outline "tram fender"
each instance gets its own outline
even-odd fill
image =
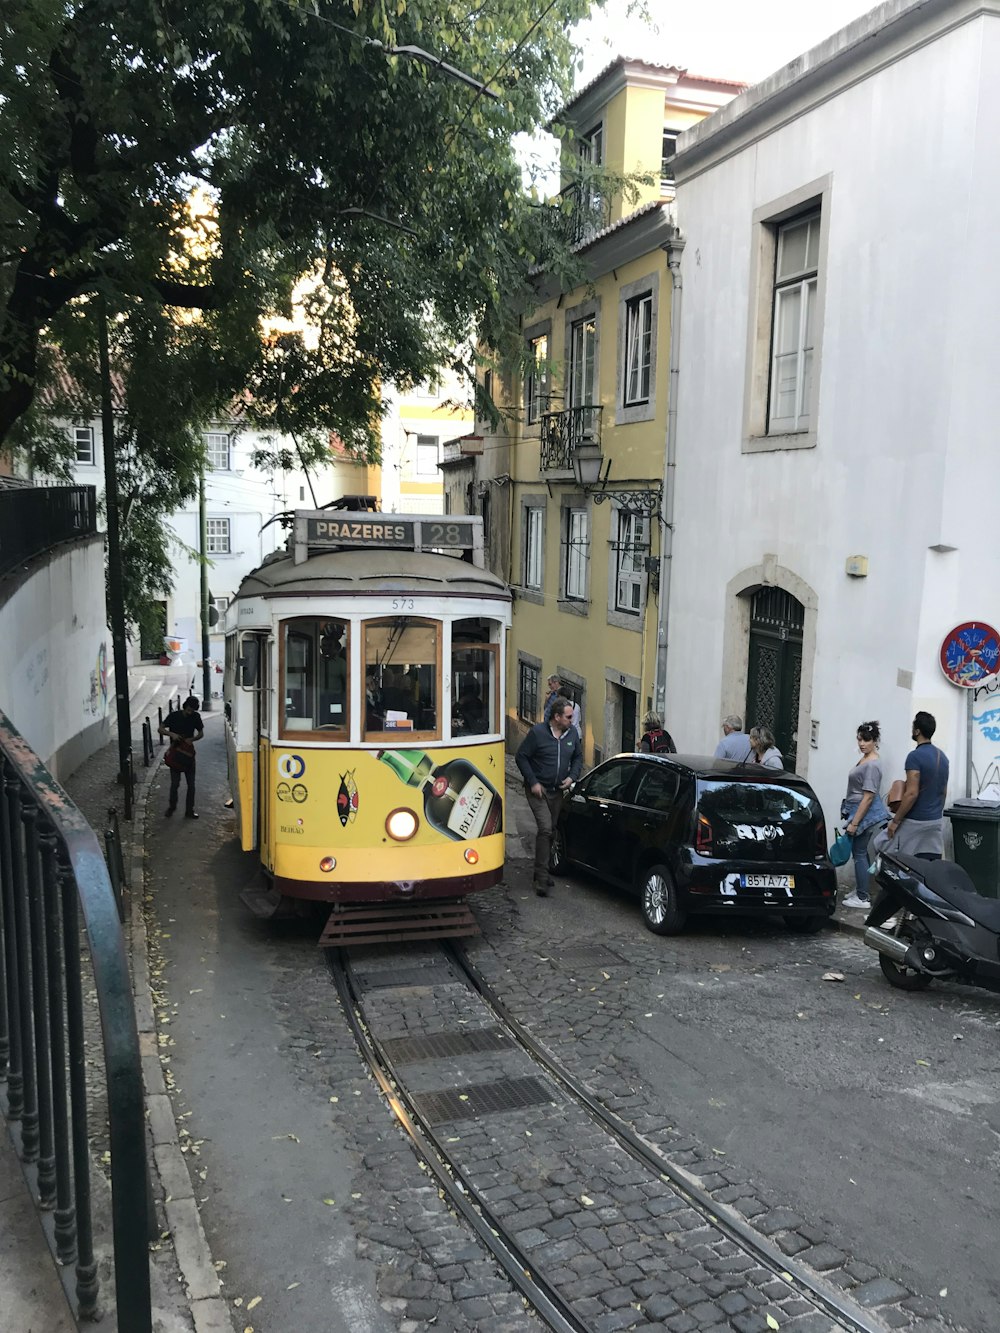
[[[256,885],[241,891],[240,900],[257,917],[262,920],[283,919],[297,914],[295,901],[283,895],[273,886],[266,888]]]

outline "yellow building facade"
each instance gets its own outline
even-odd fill
[[[508,659],[508,742],[512,747],[543,712],[548,675],[559,674],[566,694],[580,705],[586,759],[590,763],[637,745],[645,712],[656,704],[661,569],[669,554],[669,441],[672,311],[680,294],[673,281],[683,243],[673,212],[670,161],[677,134],[738,94],[743,85],[693,77],[678,69],[619,58],[574,98],[557,119],[571,130],[563,151],[624,174],[640,172],[651,178],[634,199],[603,199],[585,183],[562,187],[573,198],[578,252],[587,277],[570,291],[543,274],[537,279],[538,305],[523,322],[528,374],[485,386],[505,416],[501,430],[477,422],[480,452],[471,459],[458,449],[444,463],[448,501],[455,512],[475,508],[488,518],[487,546],[493,568],[511,583],[516,593]],[[666,718],[666,727],[683,738],[683,719]]]

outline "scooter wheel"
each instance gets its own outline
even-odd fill
[[[926,989],[931,983],[933,979],[929,974],[916,971],[898,963],[884,955],[880,954],[879,961],[883,974],[888,982],[894,987],[908,991],[920,991]]]

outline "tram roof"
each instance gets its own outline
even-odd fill
[[[432,554],[366,548],[331,552],[311,556],[306,562],[296,564],[289,553],[271,559],[245,577],[237,593],[238,597],[339,593],[366,593],[374,595],[402,591],[416,595],[427,594],[511,599],[509,589],[503,580],[491,572],[454,557]]]

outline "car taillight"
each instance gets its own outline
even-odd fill
[[[709,820],[703,815],[699,813],[695,838],[695,849],[699,854],[711,856],[713,852],[713,831]]]
[[[821,818],[816,821],[815,828],[816,843],[815,852],[816,859],[824,859],[827,855],[827,844],[824,820]]]

